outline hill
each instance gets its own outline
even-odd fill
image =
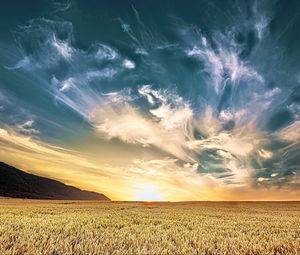
[[[2,162],[0,162],[0,196],[19,198],[44,199],[74,200],[111,200],[103,194],[79,189],[75,187],[66,185],[61,182],[47,178],[31,174],[25,172]]]

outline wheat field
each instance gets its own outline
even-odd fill
[[[296,202],[192,202],[170,203],[112,202],[52,201],[28,200],[14,199],[0,199],[0,254],[160,254],[226,254],[230,255],[239,254],[300,254],[300,203]]]

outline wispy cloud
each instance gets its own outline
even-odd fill
[[[279,131],[278,135],[280,139],[281,139],[292,142],[299,142],[300,140],[300,121],[295,121],[295,122]]]
[[[105,191],[115,195],[114,187],[119,186],[118,191],[131,199],[142,184],[153,185],[166,194],[166,199],[242,199],[282,197],[284,193],[296,198],[299,181],[300,162],[299,158],[300,138],[299,101],[297,97],[292,97],[295,87],[286,88],[298,78],[292,72],[290,80],[282,78],[285,69],[279,65],[280,59],[278,46],[266,48],[272,39],[268,33],[270,17],[252,5],[252,19],[245,18],[243,11],[237,15],[241,23],[236,24],[236,17],[226,29],[216,29],[210,33],[195,25],[173,22],[172,42],[143,21],[137,10],[132,9],[136,26],[119,18],[123,37],[120,43],[114,39],[114,46],[107,42],[93,42],[84,46],[77,42],[72,23],[59,19],[33,19],[15,31],[17,47],[8,46],[0,51],[4,64],[3,75],[0,81],[0,138],[1,158],[10,162],[17,162],[20,167],[36,170],[43,166],[42,172],[53,177],[57,175],[61,180]],[[67,132],[78,126],[85,126],[74,135],[65,138],[61,127],[72,119],[72,126]],[[109,157],[104,163],[96,148],[107,147]],[[57,130],[39,128],[40,124],[46,125],[44,119],[57,125]],[[61,139],[61,145],[57,146],[50,143],[53,132]],[[68,4],[60,7],[62,12],[72,7]],[[65,149],[73,146],[77,148],[73,150]],[[7,86],[12,81],[14,86]],[[116,163],[117,159],[124,164]]]
[[[90,119],[98,131],[104,135],[107,139],[117,138],[126,143],[140,144],[143,146],[154,146],[166,152],[188,161],[193,160],[186,151],[185,144],[192,137],[191,123],[193,114],[191,109],[188,104],[181,98],[176,95],[170,94],[167,97],[167,92],[162,93],[158,91],[153,90],[146,94],[144,86],[139,90],[144,92],[141,94],[148,99],[150,106],[148,114],[151,117],[147,117],[136,108],[127,103],[118,105],[114,100],[114,104],[109,104],[96,110],[90,115]],[[155,107],[151,107],[155,100],[158,105]]]
[[[23,123],[16,126],[16,128],[19,132],[31,135],[37,134],[41,133],[38,130],[33,128],[34,121],[32,120],[28,120]]]

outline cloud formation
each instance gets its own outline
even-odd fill
[[[155,184],[167,194],[166,199],[177,196],[181,199],[244,199],[259,198],[260,191],[263,199],[280,198],[287,194],[294,198],[298,196],[300,162],[299,158],[300,138],[299,74],[292,67],[292,59],[283,60],[284,46],[280,45],[279,38],[286,35],[270,30],[270,22],[273,18],[268,6],[257,3],[239,11],[230,8],[233,18],[223,17],[227,22],[225,28],[222,19],[214,21],[206,17],[212,28],[207,30],[206,23],[193,24],[181,17],[169,18],[167,31],[155,21],[148,20],[134,7],[130,8],[131,20],[120,17],[111,21],[112,31],[94,38],[92,33],[85,37],[75,21],[63,19],[63,12],[74,10],[72,4],[55,7],[55,17],[31,19],[14,31],[16,42],[15,46],[2,44],[0,50],[1,61],[0,100],[0,136],[2,157],[12,163],[15,153],[26,162],[25,168],[33,167],[38,170],[38,164],[49,164],[48,171],[58,173],[65,166],[63,178],[77,183],[75,176],[85,177],[85,185],[97,186],[93,176],[99,181],[100,175],[105,183],[100,187],[111,193],[116,182],[122,186],[119,191],[134,198],[134,182]],[[99,159],[98,148],[107,148],[108,160]],[[76,171],[70,170],[75,161],[77,166]]]

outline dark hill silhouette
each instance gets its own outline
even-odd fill
[[[0,161],[0,196],[19,198],[42,199],[74,200],[111,200],[103,194],[89,191],[81,190],[75,187],[66,185],[61,182],[31,174],[25,172],[4,163]]]

